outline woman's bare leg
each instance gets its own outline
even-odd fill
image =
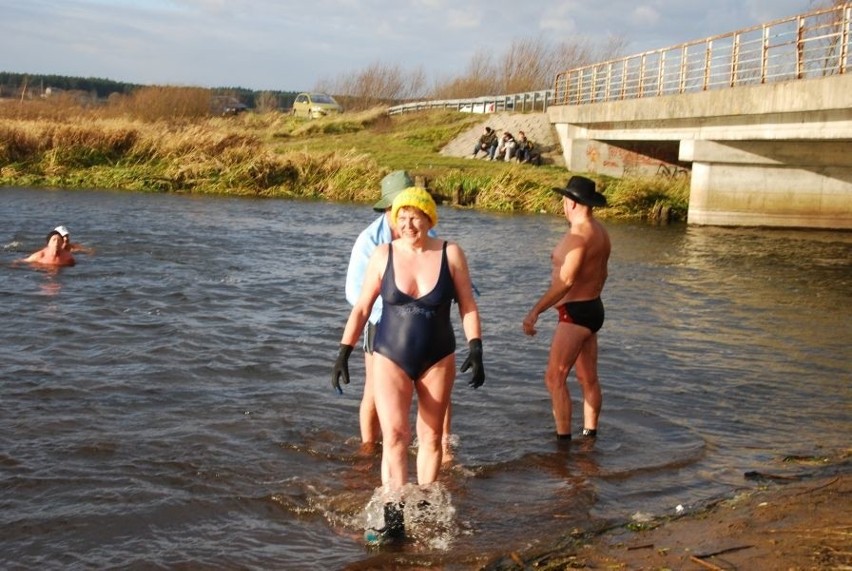
[[[455,355],[451,354],[433,365],[415,385],[418,397],[417,428],[418,445],[417,466],[418,484],[423,485],[436,481],[442,461],[443,447],[443,432],[455,376]]]
[[[378,353],[373,354],[373,381],[374,397],[382,434],[382,480],[392,492],[401,489],[408,480],[408,462],[407,453],[411,438],[409,415],[415,385],[396,364]]]

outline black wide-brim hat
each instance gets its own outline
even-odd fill
[[[568,181],[564,188],[553,188],[554,191],[580,204],[593,207],[606,206],[607,202],[604,195],[596,191],[595,186],[595,182],[585,177],[579,176],[572,176]]]

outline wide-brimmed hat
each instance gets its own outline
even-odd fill
[[[381,182],[381,199],[373,205],[373,209],[378,212],[382,212],[391,207],[396,196],[406,189],[414,186],[414,183],[407,171],[399,170],[390,173],[383,178]]]
[[[412,207],[422,211],[430,220],[433,228],[438,222],[438,217],[436,204],[429,192],[422,188],[416,187],[410,187],[397,195],[392,204],[391,219],[392,224],[396,224],[398,212],[402,207]]]
[[[593,207],[598,206],[606,206],[606,197],[595,190],[595,182],[587,178],[580,176],[572,176],[568,181],[564,188],[553,188],[554,191],[580,204]]]

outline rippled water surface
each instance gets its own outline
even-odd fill
[[[321,203],[0,188],[0,405],[0,566],[22,568],[193,567],[305,569],[379,565],[473,567],[505,553],[606,521],[623,521],[638,514],[664,514],[751,485],[742,475],[750,469],[781,474],[796,470],[781,458],[830,452],[849,445],[852,328],[852,235],[842,232],[668,227],[609,222],[614,249],[604,298],[608,318],[600,334],[600,369],[605,399],[598,441],[557,448],[548,399],[542,377],[555,316],[542,317],[537,338],[522,335],[520,320],[549,281],[549,253],[566,223],[550,216],[502,216],[442,208],[438,233],[463,245],[480,292],[487,382],[476,392],[460,381],[454,389],[455,460],[441,473],[442,487],[428,491],[434,508],[401,552],[367,552],[360,540],[379,478],[378,455],[359,451],[357,417],[362,361],[352,358],[353,384],[339,397],[328,382],[348,308],[342,293],[351,241],[374,216],[369,207]],[[42,246],[45,234],[58,223],[70,226],[73,240],[95,249],[72,267],[50,272],[12,263]],[[578,387],[572,377],[576,433],[581,427]]]

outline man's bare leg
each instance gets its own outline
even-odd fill
[[[599,416],[602,405],[602,396],[597,369],[598,353],[597,335],[593,334],[583,345],[577,359],[576,366],[576,372],[577,378],[583,392],[584,406],[584,432],[593,431],[589,435],[596,435]]]
[[[567,377],[584,343],[591,333],[587,328],[567,323],[559,323],[554,332],[545,378],[545,383],[551,397],[553,414],[556,427],[557,436],[561,438],[569,438],[571,433],[571,425],[572,407],[569,389],[567,383]]]

